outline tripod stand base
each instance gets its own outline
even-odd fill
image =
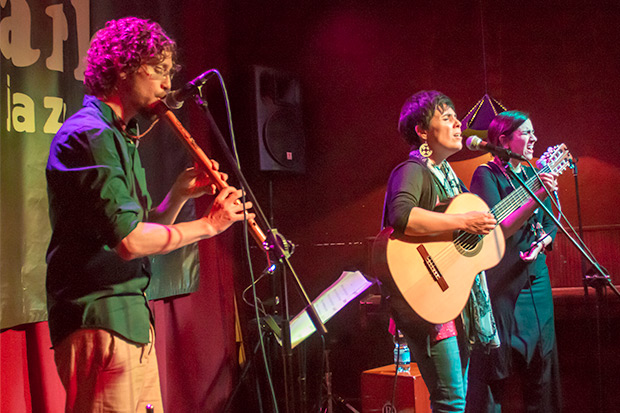
[[[331,399],[324,401],[319,412],[324,413],[339,413],[343,412],[350,413],[361,413],[356,409],[344,399],[336,394],[332,394]]]
[[[362,374],[361,382],[362,404],[362,413],[374,411],[388,411],[383,409],[386,404],[391,404],[395,377],[395,364],[385,366],[365,371]],[[411,363],[410,371],[406,372],[398,373],[396,388],[396,394],[394,401],[395,412],[402,412],[409,411],[419,413],[431,413],[431,410],[428,390],[415,363]]]

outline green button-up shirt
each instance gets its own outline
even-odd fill
[[[52,236],[47,255],[47,294],[50,332],[53,346],[78,328],[101,328],[113,331],[131,341],[146,344],[149,340],[149,325],[151,317],[145,293],[150,277],[148,259],[124,260],[113,250],[145,217],[151,206],[151,200],[146,187],[145,173],[140,161],[135,140],[125,133],[123,124],[109,106],[92,96],[85,96],[83,108],[65,122],[52,141],[46,172]]]

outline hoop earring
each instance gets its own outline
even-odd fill
[[[426,158],[430,157],[431,156],[433,152],[432,150],[426,142],[424,142],[419,148],[420,155]]]

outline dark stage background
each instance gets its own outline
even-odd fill
[[[406,98],[420,89],[439,89],[452,98],[461,117],[487,92],[508,108],[530,112],[538,137],[537,156],[548,146],[563,142],[579,160],[579,194],[586,242],[615,281],[620,274],[617,257],[620,238],[620,195],[620,150],[615,140],[620,71],[620,33],[617,29],[620,7],[614,0],[593,3],[576,0],[535,2],[488,1],[462,2],[404,1],[227,1],[160,1],[155,7],[150,1],[114,2],[113,13],[96,21],[132,14],[157,19],[179,42],[184,73],[175,80],[176,86],[209,68],[218,67],[228,84],[243,169],[261,204],[279,230],[298,245],[292,261],[311,297],[315,297],[347,268],[367,269],[368,240],[379,231],[384,189],[390,170],[407,156],[407,147],[395,131],[400,107]],[[231,298],[233,289],[238,293],[250,282],[238,232],[222,241],[201,246],[201,288],[194,295],[156,303],[161,331],[157,349],[164,360],[163,390],[168,411],[220,411],[238,379]],[[606,411],[617,411],[620,362],[613,355],[620,339],[614,330],[620,315],[617,296],[606,294],[600,341],[596,338],[593,289],[585,300],[579,254],[560,236],[549,262],[556,300],[557,324],[566,411],[599,411],[598,378],[605,382],[604,404]],[[305,139],[305,173],[259,171],[252,64],[286,72],[299,82],[301,129]],[[359,380],[362,371],[392,362],[392,346],[384,316],[352,303],[328,323],[334,391],[360,408]],[[36,368],[14,360],[28,359],[27,340],[17,334],[30,328],[2,332],[2,405],[7,399],[30,410],[34,399],[55,378],[53,369],[37,384],[37,374],[20,371]],[[307,341],[310,404],[316,402],[320,370],[319,341],[315,336]],[[569,170],[560,178],[560,196],[566,214],[575,227],[578,221],[574,178]],[[188,129],[205,143],[207,151],[223,161],[215,143],[207,139],[200,113],[194,107],[186,111]],[[235,405],[242,411],[257,411],[251,383],[242,388]],[[221,122],[223,111],[216,82],[207,85],[211,110]],[[456,171],[466,182],[481,159],[455,162]],[[239,301],[245,337],[252,337],[252,311]],[[25,379],[14,387],[6,381],[4,371],[10,364]],[[58,395],[48,396],[48,405],[34,411],[58,411]],[[293,286],[289,285],[293,314],[302,306]],[[602,343],[602,375],[597,374],[597,342]],[[264,261],[254,249],[255,269],[263,269]],[[261,290],[265,299],[270,287],[263,284]],[[48,369],[51,355],[44,352]],[[249,353],[255,343],[245,342]]]

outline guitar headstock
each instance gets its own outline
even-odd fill
[[[549,168],[543,172],[552,172],[560,174],[570,165],[570,162],[573,158],[565,144],[562,143],[548,148],[535,164],[541,169]]]

